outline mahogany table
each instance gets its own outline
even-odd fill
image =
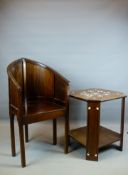
[[[68,137],[70,137],[77,141],[86,147],[86,159],[89,160],[98,160],[98,154],[100,149],[104,147],[108,146],[115,142],[119,141],[120,145],[119,143],[118,149],[122,151],[123,147],[123,142],[124,122],[125,101],[126,95],[123,93],[104,89],[100,89],[92,88],[93,89],[80,90],[71,92],[70,97],[87,102],[87,126],[79,128],[73,130],[69,130],[68,135]],[[100,126],[100,115],[101,103],[107,101],[114,100],[118,100],[116,99],[121,99],[121,114],[120,131],[119,133],[107,128]]]

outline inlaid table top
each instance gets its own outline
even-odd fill
[[[81,100],[88,101],[107,101],[121,98],[126,97],[127,97],[127,95],[121,92],[109,90],[97,88],[91,88],[89,89],[82,90],[72,91],[70,92],[70,96]]]

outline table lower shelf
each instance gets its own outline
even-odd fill
[[[120,140],[120,134],[116,132],[102,126],[100,126],[99,131],[99,144],[98,148],[100,148],[110,145],[115,142]],[[70,131],[69,134],[70,136],[81,144],[85,146],[86,146],[87,138],[87,127],[80,127],[82,128],[78,128]]]

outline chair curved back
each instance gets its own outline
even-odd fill
[[[9,65],[7,69],[9,81],[9,92],[10,106],[15,109],[14,110],[18,108],[18,109],[23,110],[25,109],[20,109],[26,106],[25,105],[25,101],[29,100],[42,98],[46,99],[50,99],[55,101],[63,105],[67,104],[67,84],[70,82],[67,80],[53,69],[43,64],[29,59],[23,58],[22,58],[13,62]]]

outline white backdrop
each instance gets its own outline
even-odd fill
[[[57,70],[70,80],[71,89],[79,89],[93,87],[105,88],[115,90],[122,91],[128,94],[128,17],[128,0],[0,0],[0,117],[4,118],[8,117],[8,89],[6,69],[7,65],[13,60],[22,57],[32,58],[43,63],[47,64]],[[72,119],[81,120],[83,119],[83,112],[85,113],[84,103],[71,100],[70,113]],[[112,120],[112,114],[120,114],[119,107],[119,103],[110,102],[103,105],[104,107],[103,114],[105,120]],[[126,103],[126,119],[128,114],[128,108]],[[113,120],[117,120],[120,118],[114,115]],[[109,110],[112,109],[112,113]]]

